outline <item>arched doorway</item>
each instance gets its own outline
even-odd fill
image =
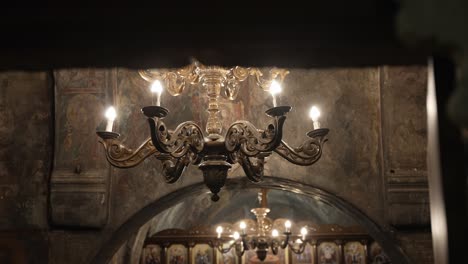
[[[231,179],[226,182],[225,190],[236,190],[266,188],[273,190],[280,190],[301,195],[308,197],[332,207],[341,212],[351,219],[365,230],[374,239],[379,243],[394,263],[409,263],[408,258],[397,245],[389,231],[385,230],[365,214],[348,202],[340,198],[333,194],[313,186],[280,178],[272,177],[265,177],[262,183],[258,184],[254,184],[243,178]],[[145,224],[158,214],[176,205],[185,200],[202,195],[208,195],[208,191],[202,182],[178,190],[167,195],[155,201],[143,208],[135,214],[114,232],[110,239],[106,242],[91,262],[95,264],[108,263],[115,253],[127,239],[138,232],[139,228]]]

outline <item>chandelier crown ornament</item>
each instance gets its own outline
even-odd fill
[[[216,247],[220,252],[224,254],[230,251],[234,248],[236,253],[239,257],[243,256],[244,252],[248,250],[255,250],[259,260],[264,261],[269,250],[275,255],[278,253],[279,248],[285,249],[288,245],[293,253],[298,254],[302,254],[309,239],[307,226],[300,229],[300,234],[292,234],[291,229],[292,226],[291,221],[287,220],[284,223],[284,228],[281,236],[280,233],[277,229],[273,229],[267,216],[270,210],[267,206],[267,189],[261,189],[261,207],[251,209],[251,212],[256,216],[256,222],[249,230],[255,230],[255,232],[246,232],[247,226],[246,221],[241,221],[239,225],[240,235],[238,231],[234,231],[232,235],[223,236],[223,226],[216,226],[217,238]],[[268,235],[270,231],[272,235]]]
[[[140,77],[149,82],[150,92],[157,95],[156,105],[146,106],[140,109],[148,121],[151,135],[137,150],[132,150],[121,143],[119,134],[112,131],[115,116],[109,116],[106,130],[97,132],[106,151],[106,158],[111,165],[120,168],[134,167],[152,155],[162,163],[162,173],[167,183],[174,183],[180,178],[186,167],[192,164],[198,167],[203,173],[204,182],[212,193],[212,201],[220,200],[218,194],[225,183],[229,169],[236,163],[240,164],[249,180],[260,183],[264,175],[264,165],[268,156],[275,152],[293,164],[304,166],[312,165],[320,159],[324,142],[329,130],[320,126],[317,120],[320,113],[314,110],[313,129],[306,134],[308,138],[298,147],[292,147],[282,140],[283,128],[287,113],[291,110],[291,106],[277,106],[276,97],[281,90],[281,85],[289,70],[272,68],[266,76],[257,68],[246,68],[242,67],[226,68],[214,66],[205,66],[194,60],[193,64],[179,69],[165,70],[139,70]],[[264,113],[272,119],[265,129],[258,129],[248,121],[237,121],[230,125],[225,132],[219,117],[219,100],[221,96],[230,100],[236,99],[240,88],[240,84],[250,76],[254,76],[258,87],[271,93],[274,105]],[[188,84],[203,88],[208,98],[207,110],[208,114],[205,131],[196,123],[192,121],[183,122],[173,130],[169,129],[163,121],[169,114],[169,110],[161,105],[161,95],[165,89],[172,96],[179,96]]]

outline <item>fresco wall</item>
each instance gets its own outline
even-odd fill
[[[147,84],[135,72],[124,69],[81,69],[54,71],[55,82],[45,73],[1,73],[1,79],[2,143],[0,218],[1,230],[10,230],[2,237],[19,238],[20,230],[31,229],[31,240],[20,242],[18,248],[24,251],[29,247],[50,249],[37,254],[48,260],[41,263],[87,263],[120,225],[146,205],[169,193],[202,180],[201,172],[193,167],[188,169],[180,181],[172,185],[163,184],[160,164],[151,158],[132,169],[118,170],[108,166],[94,131],[105,126],[103,111],[107,105],[115,105],[119,115],[114,125],[126,145],[135,148],[149,135],[147,123],[139,108],[152,103]],[[285,123],[284,139],[292,145],[299,145],[312,125],[306,116],[311,104],[317,104],[322,110],[321,125],[331,129],[321,160],[311,167],[299,167],[282,161],[278,156],[272,155],[266,164],[266,174],[316,186],[345,199],[385,228],[412,226],[426,227],[429,222],[425,160],[425,69],[420,67],[376,67],[348,69],[292,69],[290,75],[286,77],[279,103],[294,106]],[[221,114],[226,125],[237,119],[251,120],[258,127],[265,126],[267,119],[263,112],[271,106],[271,97],[261,90],[247,88],[253,81],[248,79],[235,102],[222,104]],[[207,114],[204,110],[206,99],[189,86],[186,93],[176,98],[164,93],[161,102],[172,111],[166,121],[170,128],[183,121],[195,120],[204,126]],[[229,177],[245,177],[241,168],[234,167]],[[427,240],[427,236],[419,236],[420,231],[402,236]],[[4,252],[14,252],[7,248]]]

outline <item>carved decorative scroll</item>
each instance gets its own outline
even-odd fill
[[[189,121],[180,124],[173,132],[169,131],[164,123],[160,120],[155,121],[153,118],[148,118],[151,131],[151,138],[153,143],[157,150],[163,153],[169,154],[175,158],[179,158],[187,154],[189,150],[197,154],[203,150],[204,143],[204,139],[202,130],[196,123]]]
[[[240,121],[233,123],[226,133],[226,140],[225,142],[227,150],[232,152],[238,149],[246,156],[251,157],[258,155],[261,152],[272,152],[281,142],[283,125],[286,118],[285,116],[274,118],[274,124],[270,124],[265,131],[258,130],[254,125],[247,121]]]
[[[304,166],[312,165],[320,159],[322,152],[323,145],[327,140],[325,137],[328,132],[328,129],[320,129],[322,133],[318,133],[309,139],[304,142],[300,147],[294,148],[290,147],[286,142],[282,141],[280,145],[274,150],[277,153],[282,157],[294,164]]]
[[[103,139],[100,141],[104,146],[106,153],[106,157],[109,162],[114,166],[120,168],[128,168],[133,167],[139,164],[148,157],[154,154],[158,154],[159,153],[153,144],[150,138],[147,138],[144,142],[137,150],[133,150],[125,146],[117,139]]]

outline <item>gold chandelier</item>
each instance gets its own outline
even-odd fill
[[[106,130],[97,132],[105,149],[108,162],[115,167],[122,168],[133,167],[152,155],[162,163],[166,183],[174,183],[180,178],[187,166],[193,164],[203,171],[204,182],[213,194],[211,198],[215,201],[219,200],[218,193],[224,185],[230,168],[237,163],[241,165],[247,177],[253,182],[262,181],[265,159],[274,152],[290,162],[302,166],[311,165],[318,161],[322,153],[322,148],[329,130],[321,127],[318,118],[321,114],[316,107],[312,107],[310,114],[313,121],[312,130],[307,133],[308,138],[297,148],[292,147],[282,140],[283,128],[287,113],[291,110],[291,106],[277,106],[276,97],[281,90],[281,84],[289,71],[273,68],[266,77],[258,68],[246,68],[242,67],[226,68],[211,66],[205,66],[196,61],[183,68],[172,70],[139,70],[140,76],[151,84],[150,89],[157,97],[156,105],[143,107],[141,111],[147,118],[152,136],[145,140],[139,148],[133,150],[123,145],[119,139],[120,134],[112,131],[116,113],[113,107],[109,108],[106,113],[108,121]],[[219,97],[222,96],[230,100],[236,99],[240,88],[240,84],[250,76],[254,76],[258,87],[271,93],[274,105],[264,113],[271,118],[271,123],[264,129],[258,129],[249,121],[239,121],[232,123],[225,133],[219,117]],[[173,96],[181,95],[188,84],[204,87],[208,98],[208,117],[205,134],[198,124],[192,121],[183,122],[173,130],[168,129],[163,120],[168,115],[169,110],[161,106],[161,94],[164,89]]]
[[[220,225],[216,227],[217,239],[216,248],[223,254],[227,253],[234,247],[236,254],[240,257],[248,250],[255,250],[259,260],[264,261],[269,250],[275,255],[278,253],[279,248],[285,249],[288,245],[292,252],[296,254],[303,254],[306,245],[309,241],[308,234],[308,228],[304,226],[300,230],[300,235],[291,233],[291,221],[287,220],[284,223],[283,235],[281,235],[278,229],[272,228],[271,224],[266,215],[271,211],[267,206],[267,190],[264,189],[259,193],[260,207],[251,209],[256,218],[256,223],[248,226],[245,221],[241,221],[239,225],[239,232],[235,231],[228,235],[223,234],[224,228]]]

